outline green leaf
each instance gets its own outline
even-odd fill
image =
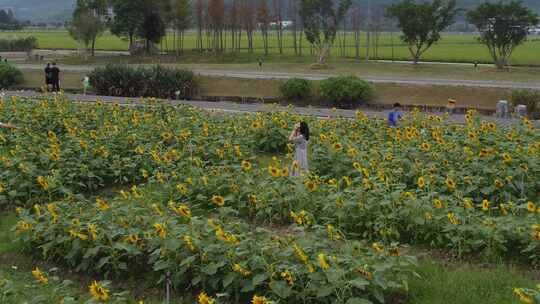
[[[288,298],[291,294],[292,290],[291,289],[285,282],[281,281],[274,281],[270,283],[270,287],[273,292],[281,298],[284,299]]]
[[[223,288],[227,288],[234,280],[236,276],[237,275],[233,272],[229,272],[225,277],[223,280]]]
[[[212,263],[202,268],[202,272],[209,275],[213,275],[217,273],[218,267],[218,265],[214,263]]]
[[[348,304],[374,304],[370,301],[362,298],[351,298],[345,303]]]
[[[356,279],[349,282],[351,285],[362,290],[364,290],[366,286],[368,286],[370,283],[366,280],[362,278],[356,278]]]
[[[252,282],[254,286],[258,286],[259,285],[266,280],[269,276],[267,274],[263,273],[262,274],[258,274],[254,276]]]
[[[328,296],[333,293],[334,289],[334,286],[326,286],[328,287],[323,287],[318,289],[317,294],[317,298],[323,298]]]

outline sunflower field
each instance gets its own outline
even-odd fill
[[[198,303],[383,303],[406,292],[416,261],[409,247],[425,247],[448,251],[459,257],[472,256],[516,260],[539,267],[540,260],[540,129],[528,120],[504,126],[482,121],[471,110],[464,125],[448,124],[443,116],[429,116],[415,111],[397,128],[388,128],[383,121],[369,119],[359,112],[356,119],[335,118],[319,120],[282,112],[231,115],[188,107],[174,107],[151,98],[131,105],[73,103],[59,95],[34,101],[13,97],[0,102],[0,120],[18,126],[18,130],[0,130],[0,209],[15,209],[20,219],[13,231],[29,252],[38,253],[42,258],[61,262],[74,269],[111,279],[139,273],[154,273],[161,281],[170,280],[175,288],[198,294]],[[309,151],[311,170],[299,178],[289,177],[294,147],[286,142],[291,129],[300,119],[308,122],[312,132]],[[534,291],[517,288],[516,295],[534,301]],[[93,288],[96,302],[108,301],[96,284]]]

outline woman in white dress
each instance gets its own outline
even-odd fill
[[[309,170],[308,161],[307,151],[308,147],[308,142],[310,137],[309,133],[309,128],[306,122],[301,122],[296,124],[294,129],[290,135],[289,139],[295,146],[294,162],[290,171],[290,176],[300,176],[301,172],[305,172]]]

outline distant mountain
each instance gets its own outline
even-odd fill
[[[29,20],[33,22],[63,22],[70,19],[73,11],[75,0],[0,0],[0,9],[12,9],[14,12],[17,19],[22,20]]]
[[[17,18],[21,20],[29,20],[35,22],[63,22],[70,19],[76,0],[0,0],[0,9],[5,8],[12,8]],[[470,8],[487,1],[490,2],[496,2],[500,0],[458,0],[458,6],[465,8]],[[524,4],[532,8],[540,14],[540,0],[523,0]],[[370,0],[372,6],[385,6],[399,1],[400,0]],[[368,0],[352,0],[359,2],[362,7],[366,7]],[[287,0],[280,0],[286,2]],[[227,2],[231,0],[226,0]],[[417,0],[421,1],[425,0]]]

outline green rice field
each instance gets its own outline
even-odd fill
[[[427,61],[462,62],[475,62],[488,63],[492,62],[486,47],[479,43],[476,36],[472,34],[465,34],[447,33],[439,43],[426,52],[423,59]],[[16,32],[0,32],[0,38],[12,38],[34,36],[38,39],[40,49],[76,49],[81,46],[64,31],[18,31]],[[399,39],[399,33],[381,33],[379,39],[377,51],[372,47],[370,58],[405,60],[410,58],[408,49]],[[532,35],[527,42],[516,50],[511,59],[511,65],[540,65],[540,35]],[[354,38],[352,33],[340,33],[336,39],[332,57],[355,57],[356,53],[354,45]],[[128,42],[110,34],[106,33],[98,38],[96,46],[98,50],[124,51],[128,49]],[[285,33],[283,44],[283,54],[288,55],[294,55],[292,33]],[[187,32],[184,44],[186,49],[194,49],[196,45],[196,32]],[[270,54],[279,54],[278,43],[276,33],[272,33],[270,40]],[[264,54],[262,37],[258,31],[255,36],[255,53]],[[172,49],[173,43],[173,34],[169,33],[162,46],[165,49]],[[365,58],[366,54],[365,46],[366,36],[363,32],[361,40],[360,58]],[[302,41],[302,55],[307,56],[311,54],[308,41]],[[242,52],[247,52],[247,40],[244,32],[242,39]],[[231,45],[231,35],[226,35],[226,45],[229,49]],[[340,47],[343,43],[344,35],[346,46],[344,52]],[[205,36],[204,42],[206,46],[207,41]],[[370,45],[375,46],[373,40]]]

